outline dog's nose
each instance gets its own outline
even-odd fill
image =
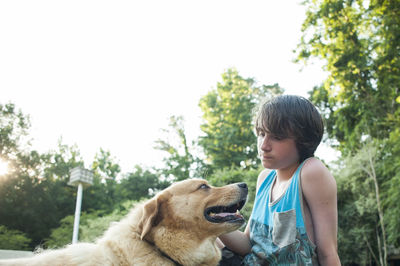
[[[240,188],[247,189],[247,184],[245,183],[239,183],[237,184]]]

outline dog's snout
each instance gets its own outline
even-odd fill
[[[247,189],[247,184],[245,183],[239,183],[237,184],[240,188],[244,189]]]

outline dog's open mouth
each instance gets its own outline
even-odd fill
[[[204,213],[206,219],[211,222],[213,223],[234,222],[244,222],[244,217],[240,214],[239,210],[243,207],[246,201],[247,200],[242,200],[238,202],[228,206],[215,206],[207,208]]]

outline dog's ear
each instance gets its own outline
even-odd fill
[[[143,240],[147,233],[149,233],[151,229],[159,220],[159,212],[161,204],[162,204],[165,199],[166,198],[162,195],[158,195],[143,205],[143,214],[140,221],[139,226],[141,230],[141,239]]]

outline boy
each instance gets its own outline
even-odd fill
[[[319,159],[313,157],[314,153],[322,138],[323,132],[323,122],[321,116],[311,102],[301,96],[282,95],[265,102],[258,111],[255,122],[255,129],[258,139],[258,149],[260,158],[265,169],[258,175],[256,196],[251,216],[244,232],[237,231],[221,236],[220,239],[227,248],[244,257],[242,264],[247,265],[341,265],[337,252],[337,197],[335,180],[329,171]],[[221,265],[225,264],[222,259]]]

